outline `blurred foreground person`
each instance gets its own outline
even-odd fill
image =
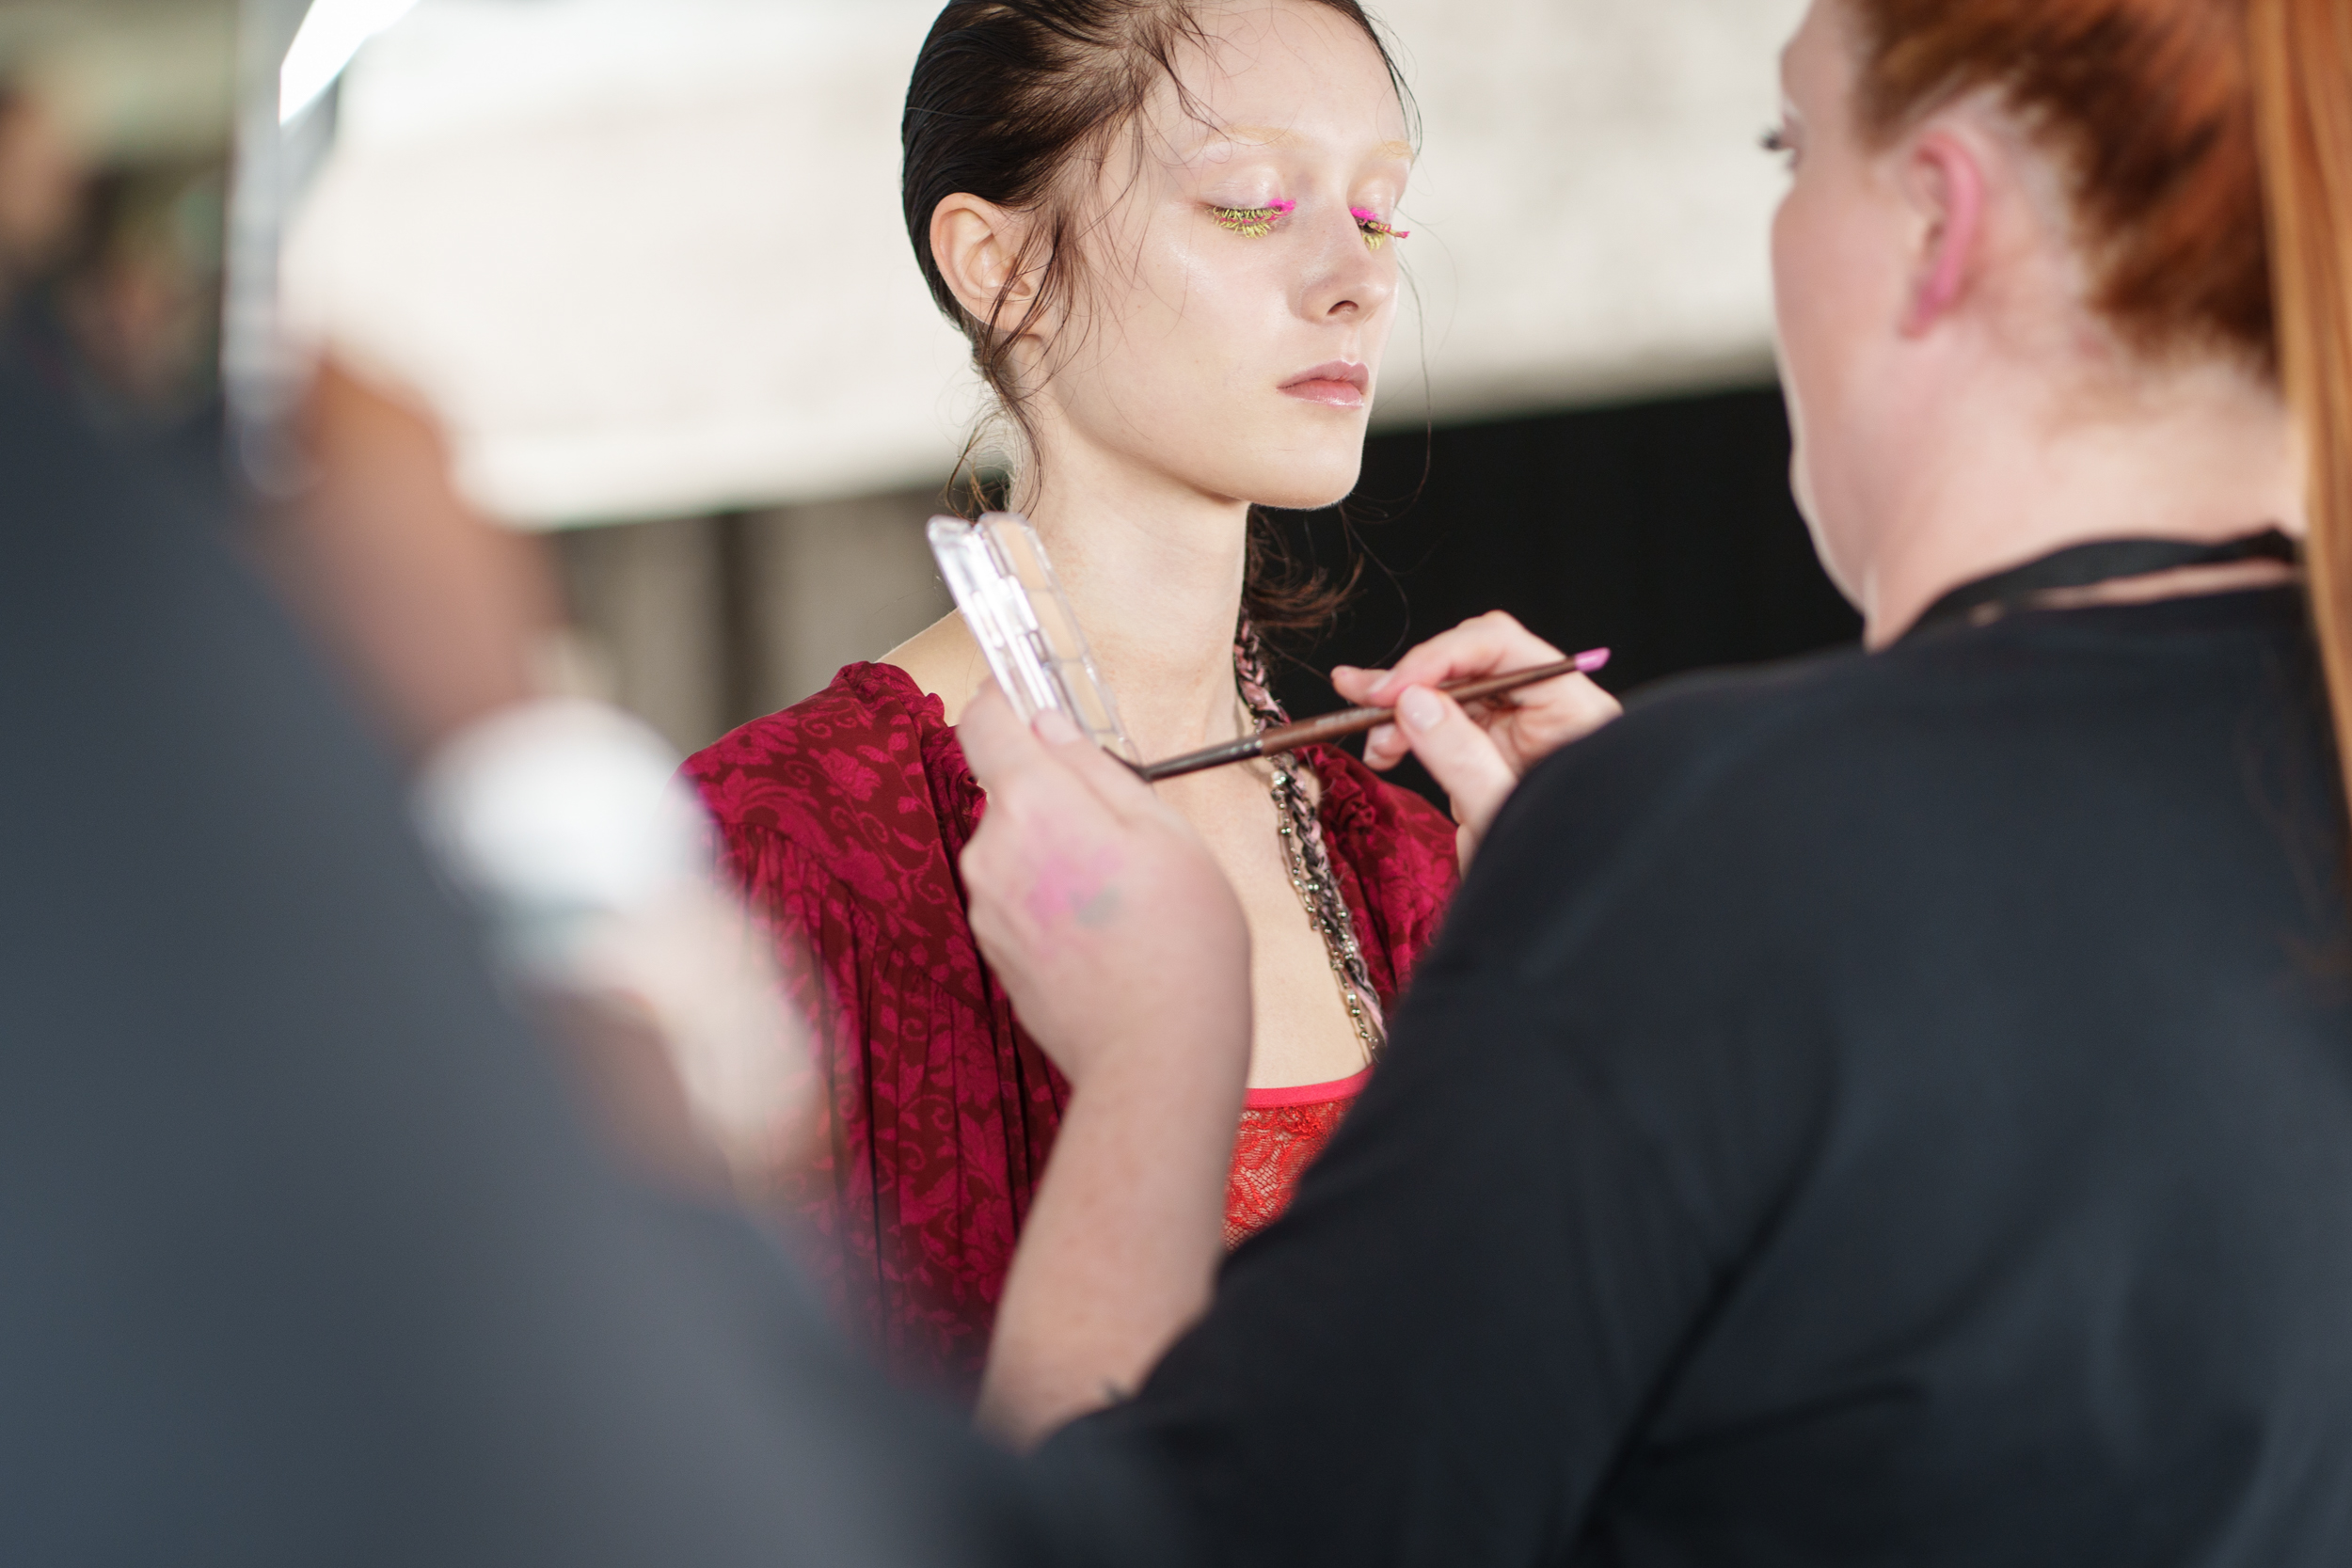
[[[37,92],[0,75],[0,355],[17,363],[18,372],[34,374],[61,395],[79,392],[78,357],[50,286],[79,243],[87,224],[90,175],[53,109]]]
[[[394,376],[324,337],[299,409],[304,485],[263,531],[265,556],[352,682],[363,708],[414,769],[414,801],[429,846],[481,914],[501,974],[558,1040],[604,1126],[641,1172],[676,1187],[758,1199],[774,1190],[777,1167],[805,1140],[808,1070],[805,1038],[783,1004],[770,956],[773,944],[717,881],[707,819],[675,773],[678,758],[648,727],[605,704],[546,692],[539,670],[561,618],[545,543],[491,522],[458,493],[439,422]]]
[[[1062,1513],[943,1424],[902,1407],[839,1350],[766,1241],[726,1212],[662,1199],[614,1176],[567,1113],[545,1052],[502,1007],[473,943],[405,829],[404,791],[253,585],[17,371],[0,369],[0,1554],[18,1563],[1025,1564],[1066,1560],[1075,1534],[1135,1520],[1106,1479],[1071,1484]]]
[[[88,175],[53,110],[42,99],[15,82],[0,76],[0,301],[12,303],[65,258],[79,224]]]
[[[1176,1481],[1225,1564],[2344,1564],[2352,1553],[2352,934],[2339,737],[2352,717],[2352,10],[2340,0],[1820,0],[1785,59],[1792,185],[1774,231],[1779,322],[1800,442],[1796,482],[1829,567],[1866,612],[1869,651],[1675,687],[1545,765],[1508,802],[1405,1006],[1388,1061],[1283,1219],[1232,1259],[1210,1309],[1129,1402],[1081,1425]],[[984,700],[962,728],[991,809],[963,863],[982,944],[1095,1135],[1057,1151],[1008,1286],[985,1408],[1012,1431],[1038,1434],[1132,1380],[1205,1300],[1216,1251],[1170,1252],[1218,1198],[1191,1148],[1215,1147],[1247,1053],[1248,974],[1234,901],[1180,818],[1116,763]],[[1449,673],[1444,649],[1374,684],[1405,699],[1407,739],[1459,728],[1426,684]],[[2288,564],[2308,533],[2309,593]]]
[[[112,438],[149,449],[149,457],[185,466],[190,482],[218,484],[220,436],[216,372],[219,284],[213,192],[202,175],[177,167],[97,167],[69,128],[69,119],[39,87],[0,71],[0,349]],[[222,499],[207,495],[204,509],[216,523]]]

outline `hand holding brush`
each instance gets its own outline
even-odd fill
[[[1359,706],[1269,730],[1225,744],[1139,767],[1136,770],[1148,781],[1157,782],[1290,751],[1309,744],[1326,744],[1396,722],[1397,715],[1393,707]],[[1608,649],[1598,649],[1517,672],[1445,682],[1435,688],[1463,705],[1499,699],[1528,687],[1569,675],[1591,675],[1605,667],[1611,656]]]
[[[1412,755],[1446,793],[1458,827],[1457,850],[1464,866],[1524,774],[1547,756],[1613,720],[1621,712],[1615,700],[1590,680],[1578,675],[1529,685],[1501,698],[1463,700],[1444,688],[1518,671],[1540,671],[1563,663],[1562,652],[1531,634],[1509,615],[1497,611],[1472,620],[1411,650],[1391,670],[1334,669],[1332,683],[1343,698],[1365,706],[1398,708],[1397,721],[1373,731],[1365,745],[1364,761],[1383,771]],[[1600,662],[1597,653],[1587,657],[1588,668]]]

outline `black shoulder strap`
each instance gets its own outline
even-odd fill
[[[1997,613],[2026,607],[2037,594],[2193,567],[2229,564],[2262,559],[2299,565],[2301,546],[2280,529],[2272,529],[2216,545],[2154,539],[2098,541],[2063,549],[2025,565],[1963,585],[1937,600],[1915,624],[1912,633],[1978,617],[1989,610]]]

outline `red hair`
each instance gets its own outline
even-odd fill
[[[2094,303],[2133,345],[2148,351],[2224,344],[2249,352],[2266,371],[2275,365],[2276,334],[2248,47],[2247,0],[1847,0],[1862,34],[1863,58],[1856,107],[1865,135],[1889,141],[1921,116],[1962,95],[1989,88],[2058,156],[2071,176],[2076,211],[2093,263]]]
[[[2341,753],[2352,736],[2352,4],[2344,0],[1843,0],[1862,40],[1857,111],[1865,135],[1889,141],[1922,116],[1965,93],[1990,89],[2063,162],[2092,268],[2093,302],[2128,342],[2151,354],[2232,349],[2280,381],[2306,440],[2310,509],[2309,581]]]

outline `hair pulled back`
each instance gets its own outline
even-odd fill
[[[2352,7],[2344,0],[1842,0],[1858,25],[1863,55],[1856,107],[1863,132],[1885,142],[1934,108],[1970,91],[1991,88],[2058,156],[2072,177],[2074,203],[2092,268],[2093,302],[2128,343],[2150,355],[2229,349],[2280,382],[2304,436],[2310,472],[2308,579],[2340,755],[2352,740]]]
[[[974,365],[1033,455],[1036,444],[1026,404],[1037,389],[1020,386],[1013,368],[1013,346],[1027,324],[1067,301],[1078,280],[1082,259],[1076,240],[1088,220],[1072,167],[1105,159],[1117,135],[1140,133],[1140,116],[1163,80],[1190,106],[1176,65],[1180,51],[1206,45],[1197,0],[954,0],[940,13],[914,66],[902,125],[902,198],[909,233],[934,301],[973,344]],[[1007,321],[1010,280],[984,320],[966,310],[949,288],[931,247],[931,219],[942,200],[962,193],[1038,218],[1011,277],[1033,279],[1036,291],[1016,320]],[[1269,631],[1311,629],[1327,622],[1352,585],[1295,566],[1270,517],[1252,508],[1244,608],[1255,626]],[[1302,0],[1340,13],[1364,30],[1404,94],[1401,77],[1376,27],[1357,0]]]

